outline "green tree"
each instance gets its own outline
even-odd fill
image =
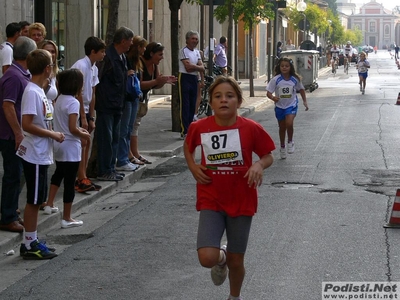
[[[249,57],[250,61],[249,68],[250,76],[249,80],[250,88],[250,97],[254,97],[254,84],[253,75],[254,71],[253,60],[254,53],[253,46],[253,30],[255,26],[263,20],[275,18],[274,17],[273,3],[268,3],[264,0],[225,0],[225,4],[217,7],[214,12],[215,17],[220,23],[224,23],[231,13],[234,20],[239,20],[243,22],[245,29],[249,31]]]

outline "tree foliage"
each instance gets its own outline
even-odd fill
[[[264,0],[225,0],[225,4],[219,6],[215,9],[214,14],[215,18],[222,24],[228,18],[230,11],[229,13],[230,6],[233,11],[233,17],[235,20],[239,20],[244,23],[244,27],[247,31],[250,27],[250,25],[258,24],[263,20],[269,19],[273,19],[274,15],[273,4],[269,3]]]

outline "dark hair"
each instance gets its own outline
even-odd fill
[[[89,56],[90,55],[92,50],[96,51],[94,52],[96,53],[101,50],[106,49],[106,45],[104,41],[98,37],[92,36],[88,38],[87,39],[84,45],[85,53],[85,55]]]
[[[227,39],[225,36],[222,36],[220,39],[220,43],[222,44],[226,43]]]
[[[274,70],[275,71],[275,75],[277,75],[281,74],[280,65],[282,61],[288,62],[290,66],[289,74],[294,77],[298,79],[299,80],[301,80],[301,77],[296,73],[295,68],[293,62],[293,60],[289,58],[285,57],[281,58],[280,58],[277,63]]]
[[[229,76],[224,76],[220,75],[222,76],[217,76],[216,78],[209,88],[208,92],[210,101],[211,104],[212,102],[212,98],[214,89],[219,85],[223,83],[227,83],[231,85],[235,92],[238,99],[238,103],[242,105],[243,99],[243,95],[242,90],[237,82],[233,77]]]
[[[27,61],[27,66],[29,70],[32,75],[39,75],[43,73],[46,67],[52,64],[52,58],[50,53],[46,50],[41,49],[37,49],[32,51],[28,54],[26,61]]]
[[[131,38],[133,38],[134,34],[132,30],[126,27],[121,27],[117,29],[114,35],[113,42],[115,44],[119,44],[123,41],[121,40],[127,40]]]
[[[71,68],[58,73],[56,78],[57,80],[58,89],[60,94],[67,95],[76,96],[81,91],[83,87],[83,83],[84,79],[83,74],[80,70],[75,68]]]
[[[143,55],[143,57],[147,60],[151,59],[151,53],[154,53],[162,51],[166,48],[160,43],[152,42],[146,46],[146,49]]]
[[[20,21],[19,24],[21,28],[22,31],[22,28],[26,27],[24,26],[28,26],[31,24],[27,21]]]
[[[6,26],[6,37],[9,38],[14,37],[16,33],[20,32],[21,30],[21,25],[19,23],[15,22],[11,23]]]

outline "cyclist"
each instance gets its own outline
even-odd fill
[[[347,61],[349,64],[351,63],[351,59],[353,51],[353,46],[352,48],[351,43],[349,40],[344,48],[344,52],[345,58],[347,58],[347,60],[345,59],[344,62],[344,68],[346,68]]]
[[[334,44],[332,48],[330,50],[331,55],[332,73],[333,73],[336,71],[334,70],[338,64],[339,57],[339,53],[340,51],[336,44]]]

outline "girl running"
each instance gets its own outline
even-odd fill
[[[360,53],[360,58],[356,66],[358,70],[359,80],[360,90],[364,96],[366,84],[366,80],[368,76],[368,68],[370,68],[370,64],[368,60],[366,58],[367,56],[365,52],[364,51]]]
[[[298,98],[296,92],[300,92],[306,112],[309,108],[307,103],[305,90],[300,77],[295,71],[292,60],[286,57],[279,60],[275,68],[275,77],[271,79],[266,89],[267,91],[267,97],[271,99],[275,102],[275,114],[278,121],[280,142],[281,146],[280,151],[281,160],[286,158],[285,136],[287,131],[288,141],[288,153],[290,154],[294,153],[293,128],[294,119],[297,113],[298,107]]]

